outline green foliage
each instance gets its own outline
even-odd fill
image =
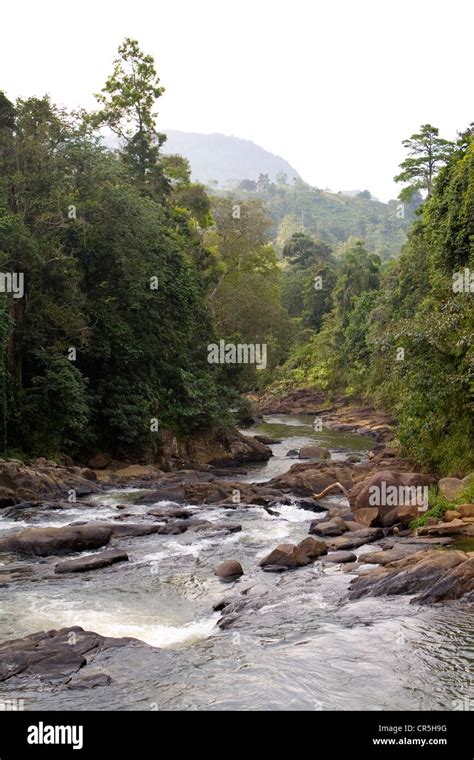
[[[447,163],[455,147],[454,143],[439,137],[439,129],[429,124],[420,126],[420,132],[412,135],[409,139],[403,141],[404,147],[409,151],[409,155],[400,165],[402,171],[395,177],[393,181],[410,183],[400,192],[400,200],[409,201],[414,193],[419,190],[425,190],[429,198],[432,192],[434,177],[441,167]]]
[[[456,510],[460,504],[470,503],[474,503],[474,480],[457,498],[450,500],[444,495],[439,493],[435,487],[430,487],[428,499],[428,510],[422,515],[413,521],[410,526],[413,530],[428,524],[430,517],[441,521],[448,510]]]
[[[446,512],[451,509],[455,509],[456,505],[455,503],[451,502],[443,495],[438,494],[435,488],[430,488],[429,493],[428,504],[429,508],[424,514],[412,521],[410,525],[411,529],[415,529],[427,525],[430,519],[442,520]]]
[[[461,475],[473,468],[473,411],[472,400],[474,355],[472,293],[468,287],[458,293],[453,287],[454,278],[474,271],[474,145],[472,130],[464,134],[436,178],[432,194],[414,223],[400,259],[385,266],[358,241],[349,241],[340,252],[337,281],[332,291],[332,310],[323,317],[322,327],[305,342],[296,344],[277,379],[365,398],[391,411],[397,420],[396,439],[399,452],[425,467],[444,474]],[[284,291],[290,313],[300,317],[294,293],[288,288]]]
[[[331,248],[327,243],[315,240],[305,233],[298,232],[292,235],[283,248],[283,257],[288,260],[291,264],[306,267],[319,261],[328,261],[331,256]]]
[[[82,120],[57,109],[47,98],[20,100],[13,109],[0,98],[0,262],[2,270],[24,273],[25,299],[1,294],[0,313],[0,392],[1,396],[0,437],[4,450],[18,449],[28,454],[50,455],[66,450],[74,454],[102,446],[118,454],[153,453],[160,439],[149,424],[156,417],[160,430],[167,427],[184,434],[225,421],[225,395],[216,388],[217,373],[207,362],[207,345],[215,338],[207,292],[214,270],[212,253],[203,246],[201,227],[210,224],[209,201],[202,188],[191,184],[186,164],[175,159],[161,164],[154,136],[153,101],[160,93],[151,58],[142,55],[135,43],[126,40],[105,91],[100,118]],[[140,133],[145,151],[136,153],[138,164],[130,160],[130,142],[126,142],[118,155],[105,151],[91,130],[91,124],[106,122],[131,140]],[[77,355],[70,359],[71,346]]]
[[[351,236],[363,239],[368,250],[377,254],[384,262],[399,255],[401,249],[406,240],[406,236],[417,202],[405,206],[405,218],[398,218],[397,213],[397,204],[395,200],[386,204],[363,197],[353,197],[327,192],[310,186],[297,179],[290,185],[277,184],[271,183],[263,188],[252,187],[254,183],[244,181],[234,190],[235,194],[243,198],[257,198],[264,201],[269,215],[273,222],[272,236],[277,242],[279,254],[294,233],[301,233],[334,247],[348,240]]]

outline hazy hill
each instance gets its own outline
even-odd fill
[[[387,204],[365,198],[327,192],[310,186],[298,180],[290,186],[282,186],[273,183],[264,190],[249,192],[237,187],[233,192],[243,198],[259,198],[263,200],[275,224],[274,236],[280,250],[288,238],[295,232],[304,231],[334,245],[343,242],[352,236],[364,239],[369,250],[376,252],[385,260],[396,257],[405,241],[407,230],[414,217],[415,207],[406,206],[405,218],[397,218],[397,201],[391,201]]]
[[[214,180],[221,187],[246,179],[256,180],[260,174],[268,174],[270,179],[274,181],[279,172],[286,173],[290,182],[295,178],[300,178],[298,172],[284,159],[267,151],[251,141],[216,133],[210,134],[190,133],[172,130],[164,130],[168,138],[162,148],[163,152],[183,155],[190,161],[193,179],[207,184]]]

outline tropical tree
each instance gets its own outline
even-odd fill
[[[439,137],[439,129],[429,124],[420,126],[420,132],[414,134],[402,143],[408,151],[408,157],[400,164],[401,172],[394,177],[394,181],[399,182],[410,183],[400,192],[400,199],[408,201],[416,190],[426,190],[428,198],[432,194],[434,178],[441,167],[446,164],[455,147],[455,143]]]

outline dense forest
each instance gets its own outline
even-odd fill
[[[422,201],[421,194],[417,191],[406,201],[402,212],[397,201],[393,200],[386,204],[373,199],[369,191],[363,191],[352,197],[341,192],[335,193],[312,187],[299,178],[291,182],[283,172],[274,183],[266,174],[261,174],[256,182],[245,180],[234,188],[233,193],[242,198],[259,198],[264,200],[269,215],[273,223],[273,232],[276,248],[279,253],[290,236],[298,232],[306,232],[311,236],[333,245],[341,244],[351,236],[363,238],[368,249],[377,254],[383,261],[395,258],[406,240],[407,232]]]
[[[439,140],[439,160],[428,173],[408,158],[399,180],[408,183],[402,219],[396,216],[397,203],[386,206],[367,197],[347,198],[286,181],[241,184],[231,193],[214,192],[191,180],[190,166],[184,158],[161,151],[165,136],[157,131],[155,103],[164,94],[151,57],[143,54],[134,40],[125,40],[93,113],[67,113],[47,97],[22,99],[14,103],[0,93],[0,254],[2,277],[0,324],[0,393],[2,401],[0,432],[4,455],[80,455],[104,448],[118,455],[154,456],[163,430],[170,429],[181,435],[230,423],[230,409],[242,403],[245,391],[307,386],[372,401],[397,417],[397,442],[403,454],[444,474],[463,474],[472,464],[472,320],[474,207],[474,133],[470,127],[454,144]],[[208,362],[209,345],[221,341],[268,346],[266,367]],[[109,151],[104,145],[104,129],[118,138],[120,148]]]

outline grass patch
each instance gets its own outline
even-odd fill
[[[415,529],[424,526],[428,523],[429,518],[442,519],[448,510],[455,510],[461,504],[470,503],[474,503],[474,479],[469,484],[455,500],[448,500],[446,496],[438,493],[436,487],[430,487],[428,499],[429,508],[424,514],[414,520],[410,524],[410,529]]]

